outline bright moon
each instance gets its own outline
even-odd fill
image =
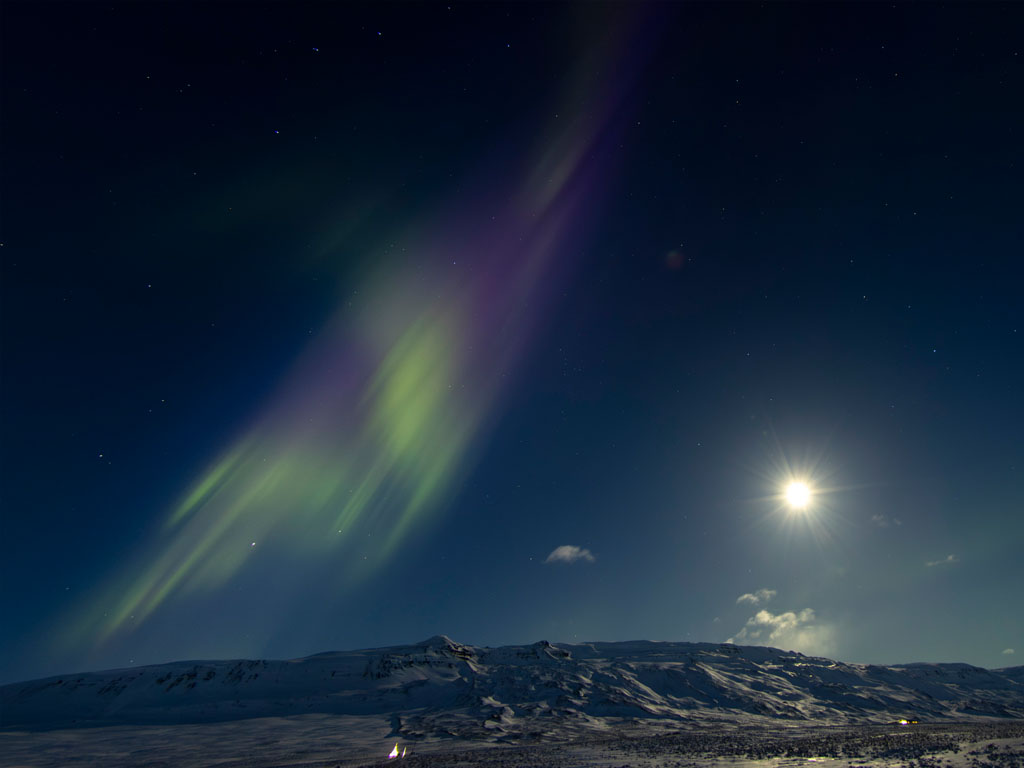
[[[810,489],[806,483],[795,481],[788,484],[785,490],[785,497],[788,504],[792,507],[799,509],[807,507],[810,501],[811,493]]]

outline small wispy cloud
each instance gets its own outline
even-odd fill
[[[941,565],[957,563],[960,560],[953,554],[949,554],[946,558],[938,560],[933,561],[929,561],[925,563],[926,567],[932,567]]]
[[[871,522],[877,526],[883,528],[887,528],[891,526],[899,527],[903,524],[901,519],[894,517],[890,518],[883,514],[876,514],[871,517]]]
[[[596,558],[588,549],[572,545],[564,545],[558,547],[551,552],[546,559],[545,563],[563,562],[568,563],[572,563],[581,560],[588,562],[594,562]]]
[[[1012,648],[1007,648],[1000,652],[1004,655],[1013,655],[1016,651]]]
[[[757,605],[763,602],[767,602],[777,595],[777,591],[770,589],[760,589],[753,593],[746,593],[738,597],[736,601],[737,604],[747,603]]]
[[[726,643],[770,646],[817,655],[828,656],[834,654],[836,647],[836,632],[833,626],[818,621],[813,609],[806,608],[798,612],[790,611],[778,614],[773,614],[766,610],[761,610],[747,621],[745,626],[734,636],[728,639]]]

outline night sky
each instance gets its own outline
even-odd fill
[[[2,12],[2,527],[0,531],[0,683],[73,671],[199,658],[276,657],[408,643],[441,633],[473,645],[639,639],[764,644],[856,662],[963,661],[987,667],[1015,666],[1024,654],[1024,265],[1024,5],[879,5],[205,4],[4,4]],[[811,498],[802,508],[785,497],[788,483],[805,483]]]

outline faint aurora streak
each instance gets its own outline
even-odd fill
[[[574,259],[579,237],[608,176],[610,136],[636,66],[635,42],[621,25],[606,24],[600,43],[581,58],[560,103],[570,105],[547,133],[518,186],[465,200],[456,219],[416,237],[420,251],[400,264],[391,259],[359,287],[358,301],[338,309],[254,422],[183,495],[154,541],[88,606],[74,636],[101,641],[142,622],[170,599],[223,586],[266,550],[308,565],[327,560],[341,582],[351,582],[385,564],[414,528],[438,511],[471,466],[471,449],[495,417],[501,397]],[[362,553],[372,545],[372,558],[341,557],[356,539]]]

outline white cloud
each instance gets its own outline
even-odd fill
[[[571,563],[580,560],[584,560],[588,562],[594,562],[596,558],[588,549],[582,548],[572,545],[564,545],[558,547],[549,554],[545,561],[546,563],[561,562]]]
[[[1016,651],[1012,648],[1007,648],[1000,652],[1004,655],[1013,655]]]
[[[761,610],[747,621],[745,626],[734,636],[725,642],[729,643],[777,647],[787,650],[793,650],[814,655],[830,656],[835,654],[836,646],[836,632],[833,626],[820,622],[816,617],[813,609],[806,608],[798,612],[789,612],[774,614],[766,610]]]
[[[761,603],[762,601],[767,602],[777,595],[777,591],[769,589],[760,589],[753,593],[746,593],[737,598],[736,604],[747,603],[756,605]]]
[[[940,565],[956,563],[960,561],[955,555],[951,554],[945,558],[940,560],[926,562],[926,567],[932,567]]]
[[[871,517],[871,521],[877,526],[883,528],[887,528],[891,526],[902,526],[902,520],[898,518],[890,518],[882,514],[876,514]]]

